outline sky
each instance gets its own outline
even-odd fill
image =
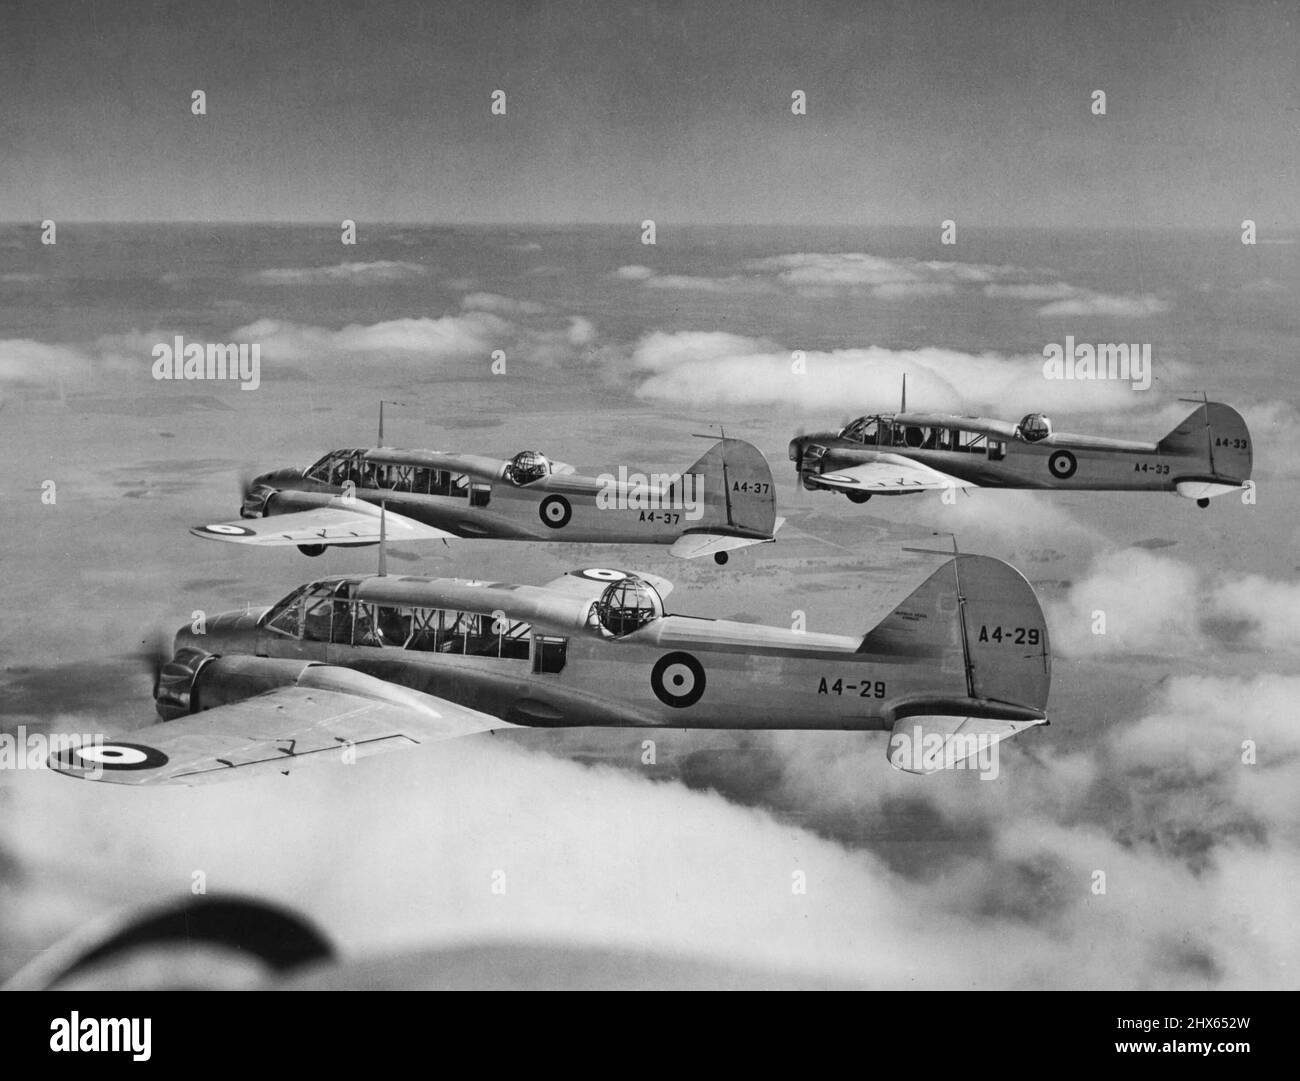
[[[927,224],[1235,228],[1244,217],[1280,229],[1300,224],[1300,13],[1289,3],[943,3],[530,3],[163,3],[19,2],[6,6],[0,52],[0,220],[201,221],[623,222]],[[205,117],[190,113],[195,88],[208,97]],[[1091,113],[1092,92],[1106,92],[1106,116]],[[506,115],[491,115],[493,91],[506,93]],[[790,111],[794,90],[806,93],[807,115]]]

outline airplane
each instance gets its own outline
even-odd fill
[[[974,487],[1065,490],[1172,491],[1207,508],[1210,498],[1247,488],[1253,464],[1249,431],[1239,412],[1224,404],[1206,400],[1159,442],[1142,442],[1055,432],[1044,414],[1030,413],[1017,424],[980,417],[906,411],[906,383],[899,413],[860,416],[838,431],[795,436],[787,450],[804,489],[842,491],[852,503],[864,503],[873,496]]]
[[[189,531],[202,538],[257,545],[296,545],[304,555],[319,556],[328,546],[352,546],[378,543],[382,505],[390,542],[462,538],[670,545],[670,554],[687,559],[710,555],[722,566],[733,550],[773,541],[784,520],[775,516],[774,487],[769,466],[760,452],[748,442],[723,437],[683,473],[643,475],[620,469],[619,476],[587,477],[534,451],[522,451],[510,459],[384,447],[330,451],[307,469],[283,468],[256,476],[245,488],[240,520],[196,526]]]
[[[60,747],[46,761],[60,774],[126,784],[195,784],[388,751],[468,734],[520,727],[600,726],[662,728],[890,731],[890,764],[907,772],[928,773],[958,763],[1023,730],[1046,723],[1051,653],[1043,613],[1031,586],[1013,567],[992,557],[957,553],[876,626],[861,636],[811,632],[666,613],[663,603],[673,585],[657,576],[609,568],[575,569],[541,587],[501,582],[379,574],[326,577],[301,586],[270,607],[224,613],[176,632],[169,661],[156,657],[154,696],[160,722],[115,740]]]

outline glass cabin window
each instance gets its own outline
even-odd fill
[[[534,645],[532,671],[536,674],[557,674],[564,668],[567,657],[567,638],[555,636],[535,635],[533,639]]]

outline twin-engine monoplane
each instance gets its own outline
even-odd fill
[[[1037,413],[1027,415],[1017,424],[979,417],[905,411],[858,417],[839,431],[796,436],[787,448],[804,489],[840,491],[855,503],[864,503],[873,496],[976,487],[1039,489],[1175,492],[1205,508],[1213,497],[1245,489],[1253,468],[1251,438],[1241,414],[1220,402],[1204,402],[1162,440],[1145,442],[1055,432],[1048,417]]]
[[[991,557],[961,554],[945,562],[876,626],[860,635],[819,633],[666,612],[671,583],[652,575],[605,568],[575,570],[543,586],[447,578],[384,575],[328,577],[302,586],[269,608],[223,614],[176,633],[171,656],[156,672],[155,699],[161,722],[113,741],[62,749],[49,760],[62,773],[127,784],[201,783],[342,760],[474,733],[521,726],[890,731],[890,763],[909,772],[931,772],[967,758],[1022,730],[1046,723],[1051,661],[1047,627],[1034,591],[1014,567]]]
[[[377,544],[383,532],[391,542],[480,538],[560,542],[670,545],[670,554],[688,559],[709,555],[722,565],[732,550],[773,541],[782,521],[776,517],[772,475],[763,454],[746,441],[723,438],[683,472],[646,474],[622,469],[596,477],[579,475],[573,468],[534,451],[522,451],[510,459],[386,447],[331,451],[310,467],[280,469],[257,476],[245,488],[240,520],[194,527],[190,531],[200,537],[254,545],[294,545],[311,557],[331,546]]]

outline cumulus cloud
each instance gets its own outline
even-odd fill
[[[378,355],[415,355],[439,359],[488,353],[503,337],[511,336],[511,325],[491,313],[472,312],[462,315],[395,319],[368,325],[352,324],[336,329],[300,324],[285,320],[264,318],[232,331],[235,341],[261,344],[263,359],[302,361],[338,354],[371,356]]]
[[[776,971],[815,973],[877,987],[1180,988],[1286,986],[1300,960],[1300,938],[1291,933],[1289,882],[1300,869],[1300,733],[1288,721],[1300,678],[1262,675],[1252,679],[1175,677],[1136,718],[1104,730],[1087,750],[1065,753],[1052,748],[1058,726],[1089,723],[1070,715],[1006,745],[997,781],[962,773],[918,779],[888,769],[882,734],[782,732],[770,741],[771,768],[750,774],[749,808],[718,794],[651,780],[652,772],[580,766],[492,739],[462,741],[279,778],[181,790],[127,790],[35,773],[15,777],[0,833],[43,903],[15,905],[8,931],[32,949],[89,908],[66,867],[93,885],[97,905],[183,894],[200,868],[212,889],[250,892],[306,910],[354,956],[430,943],[518,940],[629,946]],[[623,747],[635,759],[643,732]],[[535,746],[558,734],[530,733]]]
[[[905,300],[955,296],[977,285],[986,298],[1049,302],[1037,309],[1042,316],[1107,316],[1129,319],[1168,311],[1169,303],[1147,294],[1117,295],[1105,294],[1059,281],[1031,280],[1051,272],[1009,265],[883,257],[861,252],[820,253],[798,252],[752,259],[742,263],[743,274],[662,274],[644,265],[626,265],[615,271],[615,277],[651,288],[739,294],[772,292],[783,287],[809,299],[859,295],[884,300]]]
[[[1070,412],[1130,410],[1142,404],[1127,382],[1045,380],[1042,356],[1015,356],[988,352],[977,354],[931,347],[900,351],[876,346],[828,351],[803,350],[803,374],[799,374],[792,352],[769,341],[720,332],[685,331],[648,333],[634,346],[629,363],[642,376],[637,396],[695,405],[782,405],[807,414],[894,408],[904,373],[909,377],[909,399],[916,408],[962,413],[978,409],[998,416],[1042,409]]]
[[[1028,300],[1057,300],[1076,296],[1079,292],[1077,288],[1065,282],[1058,281],[1049,283],[989,284],[984,287],[983,292],[986,297]]]
[[[1163,313],[1169,310],[1170,304],[1150,294],[1115,295],[1102,293],[1058,281],[1049,283],[989,284],[983,288],[984,295],[991,298],[1049,302],[1039,307],[1036,312],[1042,316],[1105,316],[1121,318],[1134,318]]]
[[[774,287],[764,280],[736,275],[721,277],[712,277],[693,275],[657,275],[644,280],[645,287],[659,289],[692,290],[715,293],[764,293],[774,291]]]
[[[985,961],[1014,984],[1030,969],[1050,987],[1288,987],[1300,950],[1288,911],[1289,882],[1300,870],[1300,729],[1289,722],[1300,678],[1284,674],[1246,678],[1182,676],[1168,679],[1139,717],[1078,733],[1087,749],[1068,753],[1053,749],[1054,736],[1066,726],[1095,726],[1096,720],[1079,711],[1055,711],[1054,725],[1005,744],[999,779],[909,787],[904,776],[874,772],[882,750],[861,740],[827,747],[792,732],[781,737],[783,768],[772,802],[797,811],[801,824],[908,860],[910,853],[872,839],[896,829],[931,842],[910,867],[931,889],[923,903],[935,921],[991,921],[1002,929],[1004,949]],[[1033,928],[1055,938],[1060,952],[1045,965],[1025,945]]]
[[[341,263],[333,266],[304,268],[272,268],[251,272],[243,276],[244,281],[251,284],[279,286],[289,286],[343,284],[355,285],[386,284],[427,276],[428,268],[418,264],[396,261],[374,261]]]
[[[1058,651],[1070,656],[1092,656],[1146,654],[1185,655],[1189,649],[1214,644],[1217,648],[1286,653],[1300,652],[1300,583],[1274,580],[1257,575],[1209,575],[1181,561],[1134,547],[1103,555],[1095,561],[1086,576],[1071,586],[1065,599],[1049,605],[1050,622]]]
[[[0,339],[0,386],[40,386],[52,384],[63,378],[86,375],[92,358],[80,349],[64,345],[42,343],[28,339]]]
[[[1050,303],[1037,310],[1041,316],[1100,316],[1120,318],[1135,318],[1159,314],[1169,310],[1169,303],[1150,295],[1117,296],[1083,291],[1082,295]]]
[[[476,292],[466,295],[461,302],[464,309],[493,312],[500,315],[515,317],[545,313],[549,310],[546,305],[534,302],[515,299],[488,292]]]
[[[875,286],[904,283],[935,282],[982,282],[1025,272],[1017,267],[938,261],[923,261],[909,258],[893,259],[862,253],[818,253],[800,252],[751,260],[745,264],[747,269],[774,274],[781,282],[794,286]]]

